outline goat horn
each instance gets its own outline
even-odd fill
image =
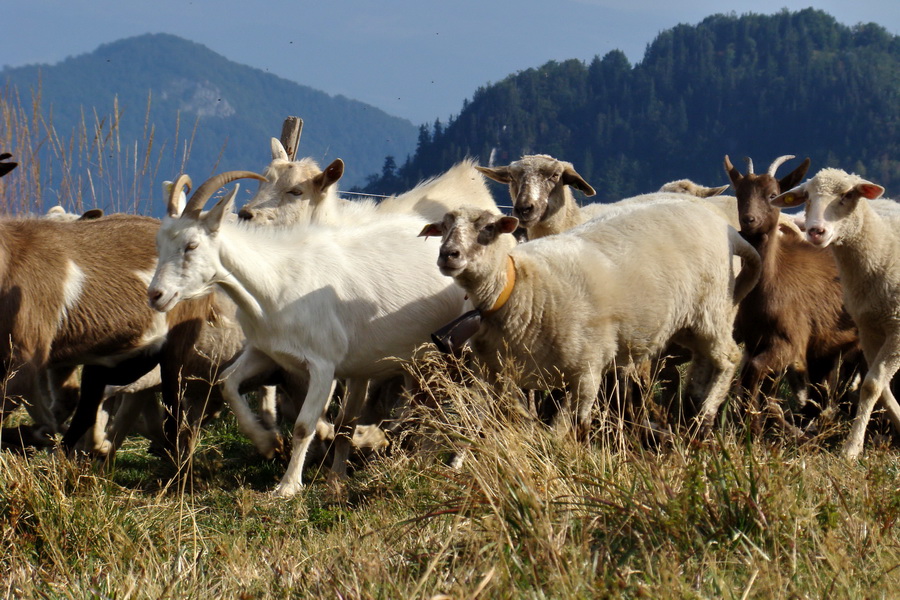
[[[768,174],[774,178],[776,171],[782,164],[788,160],[795,158],[795,155],[785,155],[777,158],[773,161],[768,170]]]
[[[180,208],[179,204],[180,194],[182,190],[186,185],[188,194],[191,191],[193,184],[189,175],[185,174],[180,174],[177,178],[173,184],[172,184],[168,201],[168,214],[173,217],[177,217],[180,213]]]
[[[266,181],[266,177],[250,171],[227,171],[214,176],[207,180],[197,188],[185,207],[183,215],[189,218],[199,218],[200,213],[208,200],[217,190],[233,181],[244,178],[255,179],[261,181]]]
[[[747,164],[747,168],[748,170],[747,174],[754,174],[754,168],[752,159],[749,157],[745,157],[744,159]]]

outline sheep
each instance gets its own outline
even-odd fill
[[[151,305],[160,312],[170,311],[178,302],[201,295],[217,285],[238,304],[237,316],[247,338],[247,347],[225,374],[222,392],[244,432],[264,455],[272,456],[280,442],[275,432],[261,427],[238,391],[242,381],[281,368],[288,379],[308,379],[307,393],[293,430],[293,449],[288,467],[274,494],[285,497],[295,495],[302,487],[301,468],[318,420],[328,400],[335,376],[348,379],[346,396],[336,424],[339,433],[332,472],[344,477],[351,433],[369,382],[398,373],[402,361],[411,358],[416,347],[428,340],[430,332],[462,313],[465,292],[434,270],[439,244],[418,241],[415,234],[427,221],[415,215],[385,214],[362,223],[337,226],[303,224],[288,228],[264,228],[228,221],[236,188],[205,214],[200,211],[214,190],[240,177],[261,178],[251,172],[230,172],[216,176],[198,188],[180,217],[170,201],[169,212],[157,236],[159,262],[147,294]]]
[[[339,198],[336,184],[345,171],[342,159],[336,159],[322,170],[312,158],[290,161],[279,139],[271,138],[272,161],[264,172],[266,180],[261,183],[257,192],[238,213],[239,218],[264,223],[288,224],[308,222],[331,224],[341,221],[343,213],[353,220],[373,211],[418,214],[430,221],[440,218],[444,213],[464,200],[499,214],[499,212],[490,193],[472,161],[467,159],[459,163],[440,176],[424,181],[406,193],[386,198],[379,203],[370,198],[351,202]]]
[[[430,224],[419,235],[442,237],[438,269],[463,287],[482,316],[482,327],[471,339],[472,350],[494,375],[510,361],[523,366],[518,384],[526,387],[570,385],[575,399],[576,437],[588,440],[591,408],[598,394],[601,376],[614,364],[627,365],[655,356],[671,342],[682,344],[694,353],[692,385],[702,403],[695,422],[703,432],[711,427],[741,354],[730,333],[736,305],[757,281],[760,257],[727,223],[706,209],[686,202],[635,208],[616,218],[590,222],[559,234],[516,246],[511,234],[520,223],[516,217],[498,216],[470,207],[450,211],[441,221]],[[744,266],[736,281],[731,270],[732,254],[741,256]]]
[[[722,195],[728,189],[728,185],[713,188],[702,186],[688,179],[682,179],[666,183],[658,190],[662,192],[684,194],[694,196],[700,198],[708,198]]]
[[[760,281],[741,302],[735,323],[735,336],[744,344],[748,359],[740,382],[753,410],[759,409],[759,397],[764,379],[787,372],[794,391],[801,403],[805,402],[810,382],[821,385],[842,363],[853,364],[859,352],[856,327],[843,305],[841,287],[834,258],[830,250],[809,244],[792,229],[784,227],[780,220],[781,210],[768,202],[780,193],[797,185],[806,173],[810,163],[808,158],[791,172],[780,179],[774,178],[778,167],[794,156],[786,155],[774,160],[766,173],[743,175],[725,155],[724,165],[737,197],[742,236],[754,246],[763,261]],[[758,433],[761,424],[758,418],[753,419],[753,430]]]
[[[845,306],[859,329],[859,340],[868,368],[859,392],[858,407],[850,431],[841,451],[843,456],[850,459],[858,457],[863,449],[866,428],[876,402],[880,400],[895,429],[900,430],[900,408],[890,389],[890,381],[900,365],[900,283],[895,267],[900,253],[900,237],[897,233],[900,222],[900,215],[878,214],[868,203],[884,194],[884,187],[839,169],[825,168],[807,181],[780,194],[770,202],[782,208],[805,205],[807,239],[816,247],[832,249],[841,281]]]
[[[527,155],[507,166],[497,167],[475,167],[490,179],[509,185],[509,192],[514,204],[513,215],[517,217],[522,227],[528,230],[528,239],[535,239],[561,232],[581,224],[587,219],[575,202],[569,186],[576,188],[589,197],[595,195],[595,191],[577,172],[571,163],[558,160],[550,156],[542,155]]]

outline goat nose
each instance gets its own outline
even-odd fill
[[[253,220],[253,215],[252,211],[246,208],[242,208],[238,213],[239,219],[244,220]]]
[[[528,217],[532,213],[534,209],[534,205],[523,205],[516,208],[516,212],[518,212],[521,217]]]
[[[148,297],[151,303],[155,303],[162,297],[163,293],[161,290],[153,289],[148,289]]]
[[[757,218],[751,215],[745,215],[741,217],[741,222],[748,225],[752,225],[756,223]]]

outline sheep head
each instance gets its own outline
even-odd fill
[[[509,185],[510,195],[514,203],[513,215],[519,219],[522,226],[527,229],[561,211],[565,206],[564,187],[571,186],[581,191],[587,196],[593,196],[596,192],[575,170],[572,164],[546,155],[529,155],[504,167],[476,167],[481,173],[494,180]]]
[[[791,155],[782,156],[774,160],[765,174],[753,174],[752,161],[747,159],[749,165],[747,174],[741,174],[726,155],[724,161],[725,170],[735,190],[738,206],[738,214],[742,234],[746,239],[771,232],[778,226],[780,209],[770,202],[783,191],[797,185],[806,173],[810,164],[810,159],[806,158],[801,164],[790,173],[780,179],[775,178],[776,170],[786,161],[795,157]]]
[[[859,202],[862,198],[869,199],[876,199],[884,193],[884,187],[868,181],[854,174],[849,174],[839,169],[827,168],[821,170],[812,178],[803,183],[784,192],[772,200],[773,204],[780,207],[795,207],[805,204],[806,216],[806,232],[808,240],[816,246],[825,247],[833,243],[840,244],[845,238],[854,236],[860,225],[860,221],[857,217]]]
[[[437,263],[442,274],[453,277],[457,277],[464,273],[470,265],[478,264],[491,246],[506,241],[510,249],[516,244],[512,235],[504,236],[502,234],[512,234],[518,226],[518,218],[498,215],[482,209],[466,206],[447,213],[441,221],[427,225],[419,235],[424,237],[440,235],[442,240]]]

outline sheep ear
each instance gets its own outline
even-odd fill
[[[518,227],[519,222],[517,218],[508,216],[504,216],[497,221],[498,230],[502,233],[511,233],[515,232]]]
[[[777,196],[769,202],[773,205],[782,208],[791,208],[799,206],[805,203],[808,198],[808,194],[802,186],[798,186],[787,191]]]
[[[799,166],[779,180],[779,189],[784,190],[793,188],[798,185],[806,174],[810,165],[810,159],[807,157]]]
[[[512,181],[512,178],[508,166],[492,168],[479,166],[476,165],[475,168],[484,175],[493,180],[501,183],[508,184]]]
[[[273,137],[270,141],[272,157],[273,160],[278,159],[289,160],[286,150],[279,139]]]
[[[240,185],[236,184],[234,188],[223,198],[216,203],[211,210],[202,217],[203,222],[205,227],[208,232],[213,233],[217,232],[225,218],[225,216],[233,211],[234,203],[234,199],[239,189]]]
[[[431,223],[425,226],[418,235],[418,237],[425,237],[425,238],[433,236],[442,237],[443,231],[442,223],[438,222],[436,223]]]
[[[884,193],[885,189],[881,186],[867,181],[863,181],[855,186],[855,189],[861,196],[871,200],[878,198]]]
[[[324,191],[339,180],[342,176],[344,171],[344,163],[339,157],[326,167],[324,171],[312,179],[313,186],[320,191]]]
[[[577,173],[572,165],[566,165],[566,166],[562,174],[562,180],[564,184],[574,187],[583,193],[587,196],[592,196],[596,194],[595,190]]]
[[[727,174],[731,182],[731,185],[736,189],[738,185],[743,178],[743,176],[736,167],[733,166],[728,155],[725,155],[724,160],[724,167]]]

